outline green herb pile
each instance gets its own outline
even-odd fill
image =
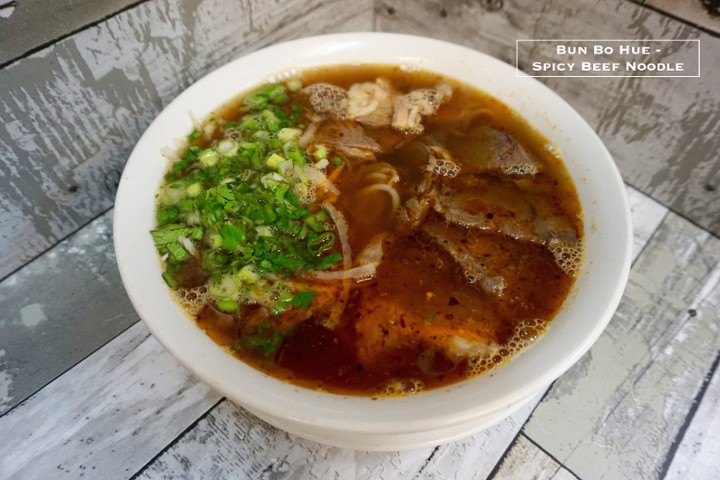
[[[293,291],[292,285],[282,279],[305,271],[329,269],[341,259],[334,225],[328,214],[313,202],[314,187],[303,173],[303,168],[310,161],[319,160],[317,153],[312,157],[297,144],[301,133],[301,108],[290,103],[290,95],[300,84],[292,80],[284,84],[271,84],[254,91],[244,99],[240,120],[225,124],[224,137],[204,148],[194,145],[189,146],[180,160],[171,165],[158,196],[157,227],[151,233],[160,254],[165,260],[166,267],[163,277],[171,288],[182,287],[183,270],[193,264],[208,276],[208,291],[220,309],[229,312],[237,312],[243,303],[257,303],[267,306],[275,315],[293,306],[309,306],[315,293],[310,290]],[[187,138],[194,143],[203,133],[195,129]]]

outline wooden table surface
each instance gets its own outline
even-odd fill
[[[720,5],[712,0],[453,0],[343,0],[319,1],[204,0],[20,1],[0,9],[0,479],[128,478],[371,479],[661,479],[720,479],[720,67]],[[220,396],[181,367],[152,337],[129,303],[117,272],[112,243],[112,206],[120,172],[134,143],[165,104],[200,76],[240,55],[275,42],[320,33],[371,30],[421,34],[467,45],[513,64],[516,40],[533,38],[700,39],[702,64],[700,78],[556,78],[543,80],[585,116],[610,148],[627,184],[634,225],[633,265],[624,298],[604,334],[581,360],[526,407],[494,427],[463,440],[431,448],[399,452],[364,452],[325,446],[278,431]]]

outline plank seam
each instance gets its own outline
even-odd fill
[[[217,407],[223,402],[226,401],[226,397],[221,397],[220,399],[208,408],[205,412],[200,415],[160,451],[141,467],[136,473],[131,476],[129,480],[136,480],[142,474],[165,453],[174,446],[189,432],[193,429]]]
[[[499,471],[506,458],[508,454],[515,444],[518,438],[522,435],[522,430],[527,422],[527,418],[522,427],[518,429],[517,433],[515,435],[499,458],[495,465],[488,475],[487,480],[493,480]],[[529,414],[528,419],[532,416]]]
[[[630,268],[632,268],[644,253],[648,246],[653,240],[659,232],[661,226],[667,219],[672,210],[669,209],[662,217],[655,228],[645,242],[636,256],[631,262]],[[708,230],[703,229],[704,231]]]
[[[26,402],[45,388],[66,374],[81,363],[97,352],[105,347],[114,340],[125,333],[131,328],[135,326],[140,320],[137,320],[101,345],[97,347],[85,356],[55,376],[50,380],[40,387],[39,387],[23,398],[13,406],[0,414],[0,418],[1,418],[20,407]],[[146,338],[152,335],[148,332],[145,337]]]
[[[639,187],[623,179],[624,184],[633,188],[668,210],[668,213],[672,213],[687,222],[701,230],[708,233],[713,237],[720,240],[720,234],[716,233],[701,225],[697,222],[677,210],[673,207],[654,197],[650,193],[643,190]],[[666,214],[660,223],[664,222],[668,215]],[[644,251],[645,246],[643,248]],[[626,0],[631,1],[633,0]]]
[[[640,3],[628,0],[644,8],[646,8],[657,13],[694,28],[714,37],[720,38],[720,32],[715,31],[707,27],[698,24],[668,12],[661,9],[645,3]]]
[[[39,259],[62,243],[74,236],[81,230],[112,210],[114,207],[114,201],[112,206],[104,210],[84,223],[78,225],[76,229],[62,237],[58,238],[54,243],[38,253],[27,261],[9,272],[4,276],[0,278],[0,283],[1,283],[10,277]]]
[[[711,367],[705,377],[702,384],[691,405],[691,407],[683,423],[674,438],[660,470],[659,478],[666,478],[668,472],[673,460],[698,409],[713,377],[717,370],[720,363],[720,351],[719,349]]]
[[[553,381],[546,389],[542,396],[538,401],[517,432],[504,451],[487,477],[488,480],[492,480],[497,474],[508,454],[516,442],[519,436],[522,434],[523,430],[531,418],[535,410],[543,401],[546,398],[555,382]]]
[[[139,0],[105,16],[97,20],[81,26],[64,34],[63,34],[52,40],[45,42],[38,46],[32,48],[23,53],[0,64],[0,70],[14,63],[30,56],[61,41],[82,31],[95,26],[119,14],[134,8],[150,0]]]
[[[523,437],[544,453],[574,477],[578,480],[580,480],[580,478],[575,472],[562,462],[556,457],[548,451],[526,434],[523,432],[521,432]]]

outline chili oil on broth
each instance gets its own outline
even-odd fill
[[[323,81],[347,89],[356,83],[387,79],[397,92],[408,92],[444,83],[452,86],[452,97],[433,115],[423,118],[423,135],[407,135],[390,127],[364,127],[365,134],[382,147],[373,161],[360,161],[335,152],[342,160],[342,170],[333,176],[336,166],[330,164],[328,173],[340,193],[329,198],[347,221],[348,238],[354,259],[373,243],[382,245],[383,256],[373,278],[362,281],[325,281],[303,277],[299,283],[317,293],[310,314],[297,308],[274,316],[256,305],[243,305],[238,314],[219,311],[205,286],[175,289],[176,298],[201,329],[234,356],[271,376],[297,385],[334,393],[373,396],[410,394],[451,384],[496,368],[542,335],[563,303],[573,283],[582,255],[582,214],[574,185],[561,160],[548,147],[548,142],[505,104],[473,87],[433,73],[417,71],[407,72],[397,66],[337,66],[305,71],[299,77],[305,86]],[[379,163],[392,165],[399,179],[393,184],[404,206],[417,192],[419,184],[426,178],[427,158],[417,158],[423,142],[444,147],[461,169],[456,177],[442,179],[444,190],[465,192],[488,191],[490,205],[500,205],[491,216],[518,217],[518,213],[506,208],[504,198],[521,191],[529,219],[538,211],[563,225],[562,237],[569,229],[576,242],[524,236],[532,222],[526,221],[510,231],[492,227],[492,219],[480,226],[453,218],[434,201],[420,226],[400,226],[391,198],[382,188],[361,194],[369,185],[368,174],[390,181],[391,174],[372,166]],[[505,133],[525,150],[539,170],[531,175],[502,173],[473,165],[473,143],[482,146],[489,130]],[[495,264],[491,272],[501,271],[504,283],[501,296],[480,285],[483,281],[469,278],[467,265],[460,261],[470,251],[479,253],[473,264]],[[269,356],[252,349],[234,348],[244,336],[256,335],[258,331],[283,332],[279,348]],[[244,96],[238,97],[209,116],[209,120],[238,121]],[[327,329],[321,317],[333,310],[346,283],[352,283],[339,323]],[[305,94],[290,92],[290,102],[303,106],[302,126],[307,129],[317,118]],[[450,192],[447,203],[466,205],[471,217],[486,209],[482,198],[458,199]],[[223,129],[218,127],[208,137],[195,140],[192,144],[205,148],[223,137]]]

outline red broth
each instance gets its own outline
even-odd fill
[[[240,294],[236,311],[223,311],[211,295],[201,253],[183,265],[178,277],[194,279],[175,287],[180,303],[213,340],[243,361],[283,381],[328,392],[369,396],[410,394],[461,381],[501,365],[543,333],[565,301],[582,260],[582,213],[572,179],[546,140],[501,101],[463,83],[434,74],[384,66],[336,66],[304,72],[299,78],[304,86],[324,82],[351,92],[352,85],[383,79],[395,98],[421,90],[429,91],[435,112],[423,115],[420,130],[404,130],[396,125],[369,125],[352,118],[317,111],[306,88],[290,92],[281,109],[289,114],[294,106],[301,108],[300,130],[318,129],[306,147],[311,163],[319,147],[328,150],[328,162],[323,171],[337,191],[319,190],[309,211],[319,212],[322,202],[329,203],[343,216],[354,267],[368,267],[362,256],[381,257],[367,278],[323,279],[301,270],[293,274],[271,275],[273,282],[284,282],[292,292],[312,291],[311,303],[273,313],[273,308]],[[243,96],[218,110],[207,122],[222,120],[206,137],[194,139],[192,144],[200,148],[216,146],[242,115]],[[452,96],[441,101],[436,93],[451,86]],[[360,128],[361,140],[344,144]],[[327,270],[343,271],[342,261]],[[330,251],[343,253],[339,241]]]

